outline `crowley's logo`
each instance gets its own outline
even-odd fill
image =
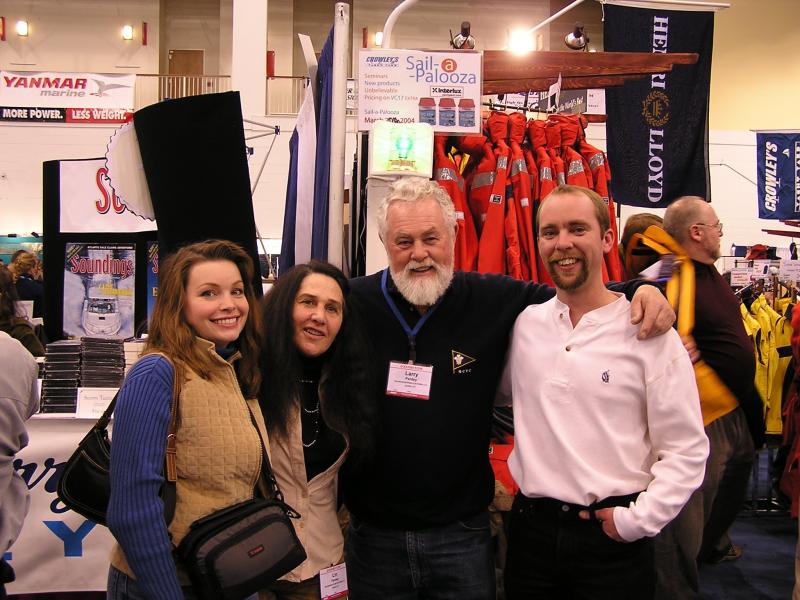
[[[472,371],[472,369],[465,369],[468,365],[475,363],[477,359],[474,358],[456,350],[451,350],[451,354],[453,373],[468,373]]]

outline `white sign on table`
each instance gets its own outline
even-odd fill
[[[76,417],[96,420],[101,417],[113,399],[118,389],[116,388],[78,387]]]
[[[65,508],[56,495],[56,485],[66,461],[92,425],[92,421],[72,418],[60,419],[33,417],[27,424],[30,441],[28,446],[19,453],[13,466],[26,482],[30,491],[30,509],[19,537],[5,557],[16,571],[16,581],[6,585],[8,594],[100,591],[106,588],[110,552],[113,545],[113,538],[107,528],[96,524]]]

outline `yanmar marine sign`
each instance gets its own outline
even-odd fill
[[[0,71],[0,121],[11,122],[80,123],[120,123],[126,121],[134,105],[134,93],[135,75],[124,74],[68,73],[40,72],[20,72]]]

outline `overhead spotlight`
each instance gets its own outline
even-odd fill
[[[376,47],[380,47],[382,46],[383,38],[383,32],[381,31],[377,31],[374,35],[374,42]]]
[[[125,40],[132,40],[133,38],[133,27],[130,25],[124,25],[122,29],[122,39]]]
[[[16,24],[16,29],[17,35],[23,37],[28,36],[29,32],[29,25],[27,21],[23,20],[19,20]]]
[[[513,54],[520,55],[526,54],[534,50],[534,40],[532,35],[526,30],[514,30],[509,33],[508,42],[508,48]]]
[[[584,24],[581,22],[576,22],[573,31],[565,36],[565,43],[568,48],[575,50],[585,50],[589,41],[589,40],[584,31]]]
[[[459,34],[454,37],[451,29],[450,34],[451,37],[450,42],[451,47],[455,49],[474,49],[475,45],[475,39],[471,34],[471,24],[467,21],[461,22],[461,29]]]

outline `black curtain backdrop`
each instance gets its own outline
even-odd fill
[[[178,248],[186,244],[211,238],[226,239],[240,244],[253,259],[255,292],[260,297],[262,288],[240,100],[238,91],[168,100],[142,109],[134,113],[134,124],[158,227],[159,257],[160,262]]]

